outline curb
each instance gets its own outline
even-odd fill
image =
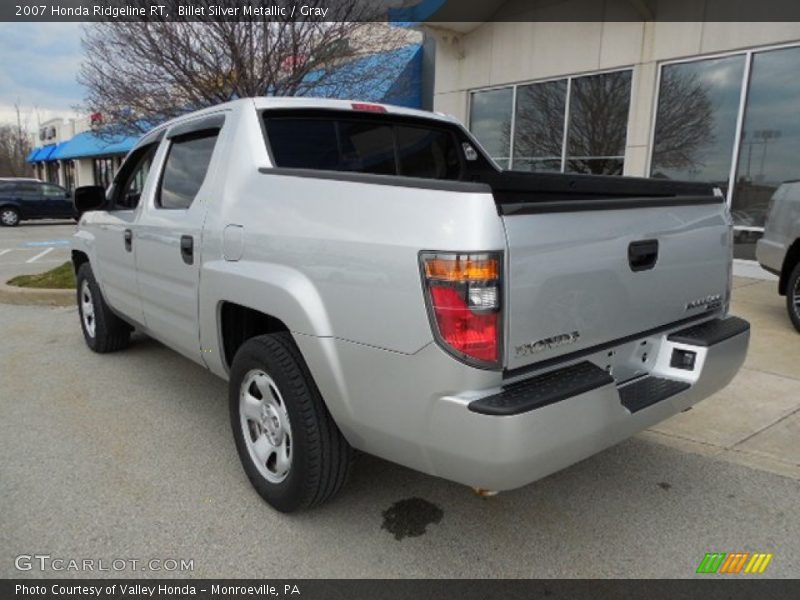
[[[24,288],[0,283],[0,303],[19,305],[54,306],[72,306],[76,304],[76,291],[71,289]]]

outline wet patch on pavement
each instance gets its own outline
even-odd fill
[[[431,524],[438,524],[445,514],[439,506],[421,498],[413,497],[396,502],[382,513],[383,519],[382,528],[393,534],[396,540],[400,540],[406,537],[417,537],[426,533],[427,526]]]

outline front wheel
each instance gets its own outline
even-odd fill
[[[352,450],[334,422],[290,334],[279,333],[254,337],[245,342],[237,352],[233,361],[229,383],[230,419],[237,450],[245,472],[254,488],[271,505],[281,512],[290,512],[320,504],[331,498],[341,489],[348,475],[352,458]]]
[[[794,268],[787,283],[786,296],[788,314],[795,328],[800,332],[800,262]]]
[[[19,225],[20,219],[18,210],[12,207],[3,207],[0,211],[0,224],[11,227]]]
[[[93,351],[99,353],[106,353],[120,350],[128,346],[131,332],[131,327],[112,312],[104,300],[89,263],[84,263],[79,267],[76,279],[77,287],[77,301],[82,331],[87,345]]]

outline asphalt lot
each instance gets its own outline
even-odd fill
[[[778,431],[800,413],[788,404],[769,427],[757,422],[758,433],[742,433],[739,441],[702,441],[707,430],[719,434],[715,407],[738,401],[736,393],[755,377],[780,376],[784,397],[773,382],[760,402],[800,400],[800,382],[776,373],[781,362],[758,363],[769,344],[756,336],[749,364],[732,386],[707,402],[712,416],[697,409],[678,416],[689,421],[682,431],[669,420],[660,431],[651,431],[530,486],[492,498],[477,498],[466,488],[363,455],[348,486],[334,502],[310,512],[287,516],[272,511],[252,490],[239,465],[228,424],[225,383],[154,341],[138,336],[128,351],[106,356],[93,355],[83,344],[76,309],[0,305],[0,452],[0,577],[83,576],[186,576],[190,573],[131,571],[96,573],[15,571],[14,558],[20,554],[44,553],[63,558],[194,559],[194,577],[692,577],[706,551],[775,553],[765,576],[796,577],[800,571],[800,521],[797,517],[800,478],[781,473],[781,462],[764,457],[746,466],[740,458],[761,455],[736,450],[772,429]],[[415,497],[435,504],[443,513],[421,536],[398,540],[382,527],[384,513],[394,502]],[[743,311],[766,311],[776,327],[790,327],[780,318],[780,299],[764,292],[763,299]],[[797,336],[786,328],[786,341],[796,352],[786,365],[796,365]]]
[[[0,281],[4,282],[15,275],[42,272],[69,260],[69,240],[76,228],[73,221],[42,220],[40,221],[23,221],[18,227],[0,227]]]

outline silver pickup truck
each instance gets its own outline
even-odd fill
[[[153,337],[228,381],[231,424],[242,467],[257,491],[277,510],[290,511],[324,502],[343,486],[356,449],[490,493],[522,486],[587,457],[695,404],[728,384],[744,361],[749,341],[749,323],[728,315],[732,254],[731,218],[721,195],[709,186],[647,179],[500,171],[457,120],[443,115],[373,104],[309,99],[259,98],[240,100],[180,117],[147,133],[129,154],[108,190],[81,187],[74,196],[81,219],[71,253],[77,275],[80,322],[87,345],[99,353],[125,348],[133,328]]]
[[[763,237],[758,242],[756,248],[757,259],[763,268],[779,277],[778,293],[786,298],[787,312],[795,328],[800,332],[800,181],[790,181],[782,184],[771,198]]]

